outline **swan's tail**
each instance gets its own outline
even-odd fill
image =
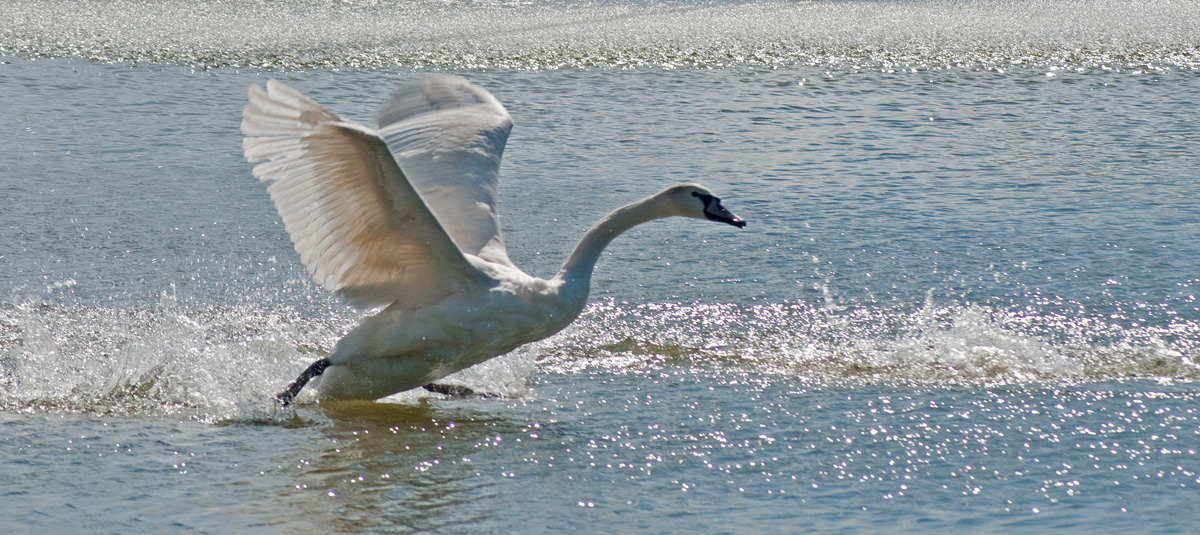
[[[282,392],[275,396],[275,400],[283,407],[289,406],[300,391],[310,380],[322,374],[331,363],[326,357],[318,360],[311,365],[293,382]]]

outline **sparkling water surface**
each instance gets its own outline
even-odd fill
[[[1030,2],[557,2],[281,3],[196,2],[185,7],[97,2],[12,2],[0,32],[0,257],[0,524],[6,532],[524,533],[599,532],[1045,532],[1067,530],[1188,533],[1198,528],[1200,405],[1197,401],[1200,259],[1198,9],[1189,2],[1061,1]],[[495,93],[516,120],[501,172],[501,212],[512,259],[535,276],[550,276],[588,225],[611,209],[679,181],[704,182],[750,224],[742,230],[684,220],[649,223],[616,240],[599,261],[588,311],[567,331],[454,377],[457,382],[513,396],[507,400],[450,400],[410,392],[382,403],[308,404],[280,412],[266,401],[362,317],[310,282],[265,192],[242,159],[238,126],[247,86],[276,77],[344,116],[367,123],[395,85],[431,69],[461,73]]]

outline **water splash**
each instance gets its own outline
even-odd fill
[[[103,414],[182,414],[209,421],[268,407],[273,391],[310,355],[332,345],[343,322],[308,323],[295,310],[262,310],[247,306],[187,305],[165,295],[157,306],[145,310],[27,302],[0,308],[0,409],[11,411],[85,412]]]
[[[795,302],[745,306],[729,304],[619,304],[613,301],[595,303],[565,332],[447,378],[449,382],[519,398],[529,394],[530,378],[540,374],[727,373],[819,382],[900,383],[952,386],[1116,380],[1134,378],[1170,381],[1199,381],[1200,324],[1181,320],[1161,325],[1122,326],[1097,317],[1024,309],[1001,309],[969,304],[935,305],[931,299],[918,308],[853,306],[840,309]],[[246,305],[193,305],[165,296],[156,306],[139,310],[30,302],[0,307],[0,411],[181,415],[208,421],[270,417],[272,395],[309,363],[325,353],[358,317]],[[431,395],[422,391],[400,395],[395,401],[406,403]]]
[[[197,304],[165,293],[153,307],[112,308],[32,299],[0,306],[0,411],[29,412],[78,412],[103,415],[176,415],[207,421],[254,421],[267,424],[283,416],[271,401],[276,393],[316,358],[327,355],[339,338],[357,323],[360,315],[332,310],[303,310],[284,305],[264,307],[249,299],[243,304]],[[523,349],[448,377],[447,382],[469,385],[480,390],[515,397],[525,394],[535,361],[528,349]],[[425,391],[402,394],[395,400],[403,402],[432,396]]]
[[[539,356],[548,369],[566,373],[597,369],[610,373],[658,372],[666,368],[713,369],[820,381],[903,382],[950,386],[1047,381],[1096,381],[1138,378],[1168,381],[1200,379],[1200,365],[1195,360],[1200,325],[1182,320],[1159,326],[1122,326],[1096,317],[1020,309],[1002,309],[970,304],[937,305],[930,301],[919,307],[852,307],[842,311],[803,303],[782,303],[751,306],[651,304],[625,307],[611,302],[592,305],[584,318]]]
[[[1028,65],[1131,69],[1196,68],[1200,63],[1200,5],[1186,0],[1014,0],[883,2],[861,1],[817,2],[664,2],[644,3],[544,1],[518,2],[450,2],[430,0],[394,4],[375,1],[236,2],[219,0],[181,3],[35,0],[11,2],[6,6],[6,22],[0,29],[0,52],[47,57],[79,56],[98,61],[128,61],[219,67],[290,69],[317,67],[523,69],[653,66],[673,68],[708,68],[735,65],[779,65],[866,66],[886,69],[924,69],[963,65],[997,68]]]

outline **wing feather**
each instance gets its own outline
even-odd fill
[[[243,112],[244,151],[248,162],[258,162],[252,173],[261,180],[270,183],[267,189],[303,262],[318,283],[344,296],[355,306],[370,307],[397,303],[409,308],[421,308],[457,293],[472,290],[484,281],[481,274],[467,260],[390,153],[384,141],[376,133],[360,125],[343,121],[300,93],[280,83],[269,80],[265,91],[256,85],[249,88],[249,102]]]
[[[512,123],[511,117],[499,101],[487,91],[458,76],[431,75],[398,90],[377,116],[381,135],[417,190],[461,250],[484,259],[514,267],[507,255],[502,236],[497,204],[497,188],[500,162]]]

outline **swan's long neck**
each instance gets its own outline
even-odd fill
[[[581,298],[585,300],[589,288],[592,271],[602,251],[615,237],[635,226],[652,220],[674,215],[660,195],[656,195],[625,206],[613,211],[597,222],[587,231],[572,252],[555,278],[564,281],[564,291],[569,290],[573,293],[582,292]]]

